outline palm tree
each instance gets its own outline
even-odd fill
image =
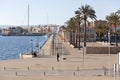
[[[116,15],[117,13],[120,17],[120,9],[118,11],[117,9]]]
[[[71,19],[67,21],[67,29],[70,33],[70,44],[73,44],[75,47],[75,29],[76,31],[75,18],[73,17],[71,18],[69,18]]]
[[[84,49],[83,56],[83,69],[84,67],[84,56],[86,53],[86,31],[87,19],[90,18],[92,19],[96,19],[95,10],[94,12],[93,8],[88,5],[84,5],[84,7],[83,4],[80,9],[79,7],[77,11],[76,12],[77,16],[78,14],[80,18],[81,16],[81,18],[84,22],[84,26],[85,24],[84,29],[84,48],[83,51]]]
[[[108,22],[111,26],[112,28],[112,25],[115,29],[115,33],[114,31],[115,36],[115,40],[116,46],[118,46],[117,39],[117,26],[120,22],[120,16],[116,13],[118,12],[113,13],[115,12],[111,13],[110,15],[106,16],[106,18]]]
[[[86,26],[88,17],[89,18],[97,20],[96,19],[95,11],[91,6],[87,5],[83,5],[83,7],[82,5],[80,9],[79,7],[79,10],[81,14],[82,18],[83,16],[84,24],[84,47],[86,47]]]
[[[97,35],[101,40],[103,38],[105,34],[109,31],[109,27],[105,24],[100,24],[96,26],[95,29]],[[106,36],[108,37],[107,34]]]
[[[81,14],[79,10],[77,10],[76,12],[75,10],[76,17],[75,15],[77,24],[78,29],[78,33],[79,43],[79,51],[80,49],[80,24],[82,23],[82,19]]]
[[[75,48],[79,47],[78,46],[77,43],[78,45],[78,34],[79,36],[78,31],[79,33],[78,26],[78,22],[77,24],[78,20],[76,16],[74,17],[75,21],[75,25],[74,26],[76,27],[75,34]]]

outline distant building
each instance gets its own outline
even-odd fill
[[[86,29],[86,40],[89,41],[96,41],[96,31],[94,29],[87,26]],[[80,38],[81,36],[81,41],[84,41],[84,25],[82,25],[80,31],[80,36],[81,34]]]
[[[97,20],[99,21],[94,21],[89,23],[90,28],[94,28],[101,24],[106,24],[108,22],[104,20]]]
[[[50,32],[53,32],[54,30],[54,28],[50,26],[33,26],[35,27],[30,27],[29,30],[30,33],[37,33],[46,34]]]
[[[91,41],[89,42],[93,41],[96,41],[96,31],[92,28],[89,27],[87,23],[86,32],[86,41]],[[59,33],[61,33],[62,37],[65,37],[67,41],[70,41],[70,32],[68,32],[63,29],[61,29],[62,27],[60,27],[60,31]],[[80,41],[82,41],[83,43],[84,39],[84,25],[81,25],[80,30]],[[63,28],[64,28],[65,27],[63,27]],[[63,34],[63,32],[64,32],[64,33]],[[75,37],[75,36],[74,35],[74,37]]]
[[[65,37],[66,38],[67,38],[66,34],[67,34],[64,26],[60,26],[59,29],[59,34],[62,40],[66,41]]]
[[[4,35],[8,35],[9,33],[9,29],[2,29],[2,34]]]
[[[48,25],[50,26],[46,25],[41,26],[39,25],[34,25],[36,26],[31,26],[28,28],[24,28],[17,26],[19,27],[11,27],[2,29],[2,35],[18,35],[22,36],[26,35],[31,36],[44,35],[49,33],[53,33],[54,31],[54,27],[57,25]]]
[[[22,34],[22,28],[18,26],[19,27],[10,27],[6,29],[2,29],[2,34],[5,35],[18,35]]]
[[[0,29],[0,36],[2,33],[2,29]]]

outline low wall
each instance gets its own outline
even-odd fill
[[[19,55],[20,59],[32,58],[33,58],[33,55],[27,54],[21,54]]]
[[[120,47],[109,47],[111,48],[107,47],[87,47],[86,49],[86,53],[89,54],[108,54],[110,49],[110,53],[113,54],[118,54],[116,53],[120,52]]]

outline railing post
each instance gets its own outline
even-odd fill
[[[74,77],[76,75],[74,71],[73,73]]]
[[[44,73],[44,77],[46,75],[45,71]]]

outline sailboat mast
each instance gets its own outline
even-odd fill
[[[48,12],[47,14],[47,28],[48,26]]]
[[[29,4],[28,6],[28,29],[29,27]]]

